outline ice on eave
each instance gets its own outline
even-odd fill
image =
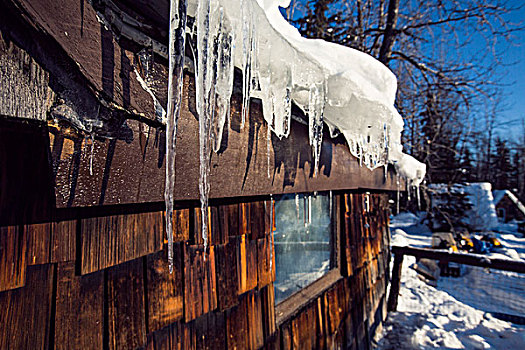
[[[231,55],[235,66],[240,68],[243,73],[244,110],[248,107],[247,98],[254,97],[262,100],[264,117],[270,128],[279,138],[287,137],[290,131],[291,109],[292,100],[309,118],[310,135],[314,164],[318,163],[322,134],[319,130],[319,123],[326,123],[332,131],[337,130],[346,138],[351,153],[359,159],[361,163],[371,169],[394,163],[403,176],[409,176],[414,185],[421,183],[426,167],[402,153],[401,136],[403,120],[394,106],[397,86],[396,77],[387,67],[372,57],[360,51],[321,40],[303,38],[297,30],[284,19],[278,8],[290,5],[288,0],[190,0],[189,10],[203,8],[196,5],[200,1],[207,4],[217,13],[222,13],[232,32],[233,46]],[[215,93],[226,99],[232,93],[223,86],[216,88]],[[213,28],[198,28],[198,32],[213,36]],[[211,67],[217,76],[224,75],[219,67]]]

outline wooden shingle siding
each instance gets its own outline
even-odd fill
[[[163,235],[163,221],[161,212],[152,212],[150,213],[132,214],[90,218],[81,220],[81,273],[86,274],[125,262],[149,254],[154,253],[162,249]]]
[[[51,234],[52,238],[51,245],[51,263],[71,261],[75,260],[76,256],[76,242],[77,224],[78,220],[53,222],[51,228]]]
[[[257,255],[257,241],[249,239],[248,235],[244,234],[236,239],[237,243],[237,261],[239,281],[239,289],[238,293],[242,294],[257,287],[258,281],[257,272],[258,274]]]
[[[249,349],[249,345],[248,334],[249,332],[247,314],[247,297],[241,297],[238,305],[226,311],[227,323],[227,349]]]
[[[217,279],[217,297],[219,309],[223,311],[237,305],[239,301],[238,298],[239,280],[238,273],[236,246],[235,241],[231,241],[226,244],[215,246]]]
[[[181,209],[179,210],[174,210],[173,215],[173,238],[174,242],[179,242],[188,241],[190,238],[190,209]]]
[[[26,232],[21,226],[8,226],[6,227],[0,227],[0,292],[24,286],[26,278],[26,271],[28,247]]]
[[[146,336],[144,288],[143,263],[143,259],[137,259],[107,270],[107,302],[108,337],[109,349],[135,349],[143,346],[146,342]]]
[[[77,220],[70,221],[54,222],[49,223],[25,225],[24,229],[26,233],[28,241],[28,264],[31,265],[71,261],[75,259],[76,226]]]
[[[185,244],[183,249],[184,253],[184,306],[185,304],[184,314],[186,323],[193,320],[210,311],[216,309],[217,305],[217,286],[215,260],[215,249],[212,245],[208,250],[204,251],[204,246]]]
[[[47,349],[49,345],[49,339],[51,323],[51,315],[54,266],[49,264],[45,265],[28,266],[25,287],[12,290],[0,293],[0,334],[0,349]]]
[[[171,324],[183,318],[184,312],[183,272],[182,243],[174,243],[174,258],[173,271],[170,275],[167,258],[167,249],[147,256],[147,279],[146,281],[148,313],[148,333],[153,332],[166,327]]]
[[[385,294],[387,286],[389,256],[388,212],[384,195],[350,193],[339,196],[341,224],[341,245],[340,266],[344,277],[336,279],[288,317],[277,324],[273,283],[275,279],[275,254],[271,232],[275,220],[271,202],[267,200],[210,206],[210,238],[208,247],[194,243],[201,241],[199,215],[200,208],[179,208],[174,211],[174,271],[169,274],[163,212],[125,213],[121,210],[114,215],[82,218],[75,220],[6,227],[1,228],[0,280],[8,291],[0,292],[0,307],[5,310],[0,328],[3,348],[22,347],[45,348],[51,345],[58,349],[110,348],[129,349],[141,348],[152,349],[329,349],[333,348],[366,349],[372,336],[386,317]],[[25,338],[12,338],[13,327],[24,327]]]
[[[259,289],[263,288],[271,283],[275,280],[275,253],[273,250],[273,244],[270,236],[266,236],[268,237],[257,239],[257,250],[258,284]]]
[[[51,224],[47,223],[41,224],[27,225],[24,227],[28,240],[28,265],[32,265],[50,263],[51,228]]]
[[[57,266],[57,286],[55,322],[55,332],[54,343],[57,349],[103,349],[103,337],[104,327],[108,327],[104,323],[104,272],[100,271],[84,276],[79,276],[75,275],[75,267],[73,263],[59,263]]]

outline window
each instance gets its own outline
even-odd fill
[[[502,219],[503,220],[507,219],[506,218],[506,216],[505,209],[503,208],[499,208],[498,207],[497,212],[498,217]]]
[[[284,195],[276,198],[275,207],[275,228],[274,235],[276,270],[276,280],[274,284],[275,292],[275,302],[279,303],[305,287],[329,273],[331,269],[337,267],[335,247],[335,222],[333,212],[334,202],[330,192],[316,194],[298,194]]]

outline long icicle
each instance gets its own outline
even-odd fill
[[[173,273],[173,229],[172,225],[173,215],[173,195],[175,183],[175,159],[176,145],[177,125],[180,112],[180,107],[182,92],[185,43],[186,14],[187,4],[187,0],[171,0],[170,5],[169,49],[168,95],[167,110],[166,137],[166,174],[165,187],[166,223],[166,230],[168,241],[168,256],[169,272]]]

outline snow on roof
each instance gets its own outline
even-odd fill
[[[309,117],[310,139],[316,164],[320,151],[323,120],[331,130],[341,132],[347,141],[351,153],[371,170],[390,163],[395,165],[400,175],[407,177],[410,183],[417,186],[422,181],[426,171],[425,165],[402,152],[401,135],[404,123],[394,105],[397,87],[396,77],[388,68],[371,56],[355,49],[317,39],[303,38],[295,27],[288,23],[280,12],[279,7],[288,7],[290,0],[189,0],[188,14],[195,10],[198,23],[206,24],[206,28],[197,28],[197,35],[220,38],[226,27],[233,33],[233,43],[226,46],[231,52],[233,64],[243,70],[243,94],[245,99],[251,96],[262,100],[264,117],[273,132],[279,137],[287,137],[289,133],[292,101]],[[218,96],[222,90],[228,90],[225,95],[231,94],[231,89],[225,86],[214,86]],[[199,56],[206,58],[206,53],[199,40],[198,48]],[[223,76],[221,64],[217,63],[217,77]],[[199,105],[205,105],[207,101],[201,101]],[[201,96],[207,96],[204,90]]]
[[[492,192],[494,200],[493,199],[494,205],[496,205],[502,200],[505,195],[507,191],[508,190],[493,190]]]
[[[525,205],[509,190],[496,190],[492,191],[494,198],[494,205],[496,205],[507,195],[512,202],[516,205],[521,212],[525,215]]]

